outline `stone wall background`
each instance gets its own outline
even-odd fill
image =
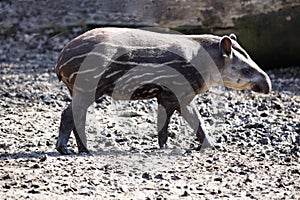
[[[299,65],[300,61],[299,51],[300,53],[300,0],[234,0],[230,1],[216,0],[180,0],[176,1],[172,0],[105,0],[101,1],[93,0],[83,0],[79,1],[65,0],[53,0],[55,1],[43,0],[39,1],[33,0],[12,1],[6,0],[0,1],[0,35],[4,35],[8,36],[18,31],[26,33],[36,33],[46,29],[54,29],[58,32],[66,32],[72,27],[80,27],[86,30],[96,27],[109,26],[134,27],[140,27],[151,26],[172,28],[187,34],[211,33],[220,35],[234,32],[238,37],[239,42],[244,46],[252,57],[264,68],[269,68],[281,66]]]

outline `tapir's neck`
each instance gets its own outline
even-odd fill
[[[200,44],[201,47],[197,56],[199,60],[200,65],[195,64],[199,69],[203,75],[204,80],[204,84],[206,87],[201,88],[199,92],[200,93],[201,93],[209,89],[210,87],[219,86],[223,85],[222,77],[222,73],[224,65],[224,59],[221,55],[219,49],[219,42],[221,38],[219,36],[209,35],[187,35],[186,37],[192,39],[196,41]]]
[[[221,39],[221,37],[213,35],[205,34],[203,35],[186,35],[186,37],[190,38],[198,42],[200,45],[208,54],[215,63],[215,64],[218,68],[222,68],[224,65],[224,60],[220,54],[219,45],[219,43]]]

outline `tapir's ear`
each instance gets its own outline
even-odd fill
[[[224,36],[224,38],[223,36],[220,42],[220,48],[222,55],[226,57],[230,57],[231,56],[232,48],[232,42],[230,38],[228,36]]]
[[[233,33],[231,33],[229,37],[230,37],[230,39],[237,41],[237,36]]]

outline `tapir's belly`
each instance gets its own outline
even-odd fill
[[[142,67],[135,67],[128,71],[122,71],[109,74],[104,74],[99,82],[97,90],[100,98],[104,93],[110,96],[116,100],[136,100],[153,98],[157,97],[163,93],[163,95],[167,94],[171,94],[175,95],[179,99],[185,99],[188,95],[188,97],[195,96],[197,86],[194,86],[198,83],[192,83],[193,79],[186,79],[186,77],[180,73],[178,71],[168,67],[159,70],[157,73],[149,72],[148,68]]]
[[[102,92],[110,96],[114,99],[119,100],[134,100],[154,98],[158,96],[162,92],[168,90],[174,86],[175,81],[180,75],[177,71],[168,67],[163,67],[156,64],[143,64],[131,66],[126,66],[124,69],[124,66],[120,65],[113,64],[103,75],[99,81],[97,89],[101,97]]]

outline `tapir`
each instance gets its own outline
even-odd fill
[[[56,148],[61,154],[71,154],[75,151],[68,149],[67,144],[72,130],[75,136],[79,152],[88,152],[85,128],[87,110],[91,104],[104,95],[108,95],[117,100],[136,100],[156,98],[158,103],[157,119],[158,141],[160,148],[165,147],[168,137],[168,126],[172,115],[176,110],[184,118],[195,132],[200,146],[206,138],[205,128],[198,110],[193,101],[196,95],[203,93],[215,86],[222,86],[239,90],[249,90],[266,94],[271,92],[271,82],[268,76],[250,57],[237,41],[236,35],[232,34],[228,36],[219,36],[207,34],[199,35],[185,35],[174,33],[157,32],[149,30],[122,28],[96,28],[76,37],[65,46],[59,56],[56,66],[56,73],[58,77],[67,87],[73,100],[62,113]]]

